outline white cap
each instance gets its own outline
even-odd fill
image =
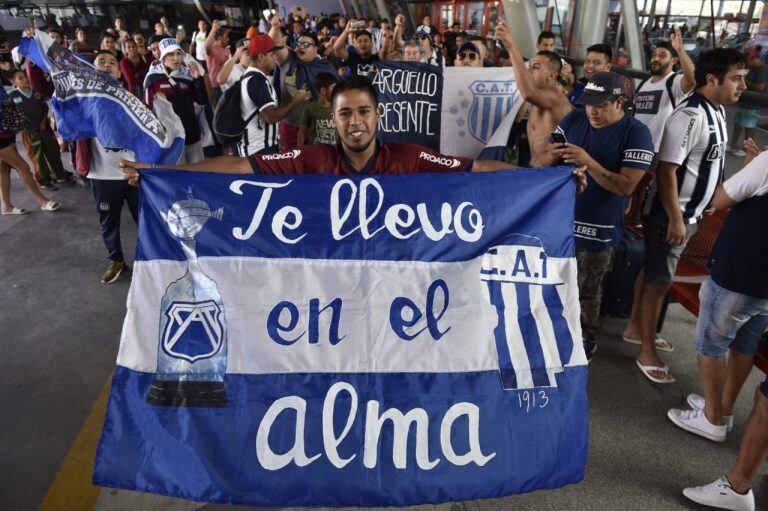
[[[161,61],[167,54],[178,50],[183,51],[179,44],[177,40],[173,38],[166,38],[159,41],[160,59]]]

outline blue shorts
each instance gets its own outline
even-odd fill
[[[700,309],[695,342],[696,351],[700,355],[712,358],[723,358],[729,349],[742,354],[749,355],[755,354],[762,335],[768,325],[768,299],[756,298],[719,287],[709,276],[702,284],[699,293]]]

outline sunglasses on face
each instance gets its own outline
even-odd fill
[[[314,43],[306,42],[298,42],[296,46],[301,49],[306,49],[317,46]]]
[[[472,52],[463,52],[457,55],[458,60],[463,61],[463,60],[474,61],[478,59],[479,57],[476,53]]]

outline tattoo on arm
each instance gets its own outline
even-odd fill
[[[603,172],[602,175],[605,179],[612,183],[616,181],[617,174],[608,172]]]

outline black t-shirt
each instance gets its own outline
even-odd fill
[[[358,53],[350,51],[347,60],[344,61],[344,65],[349,67],[352,74],[362,76],[368,76],[370,73],[375,72],[374,65],[380,61],[378,54],[372,54],[368,57],[362,58]]]

